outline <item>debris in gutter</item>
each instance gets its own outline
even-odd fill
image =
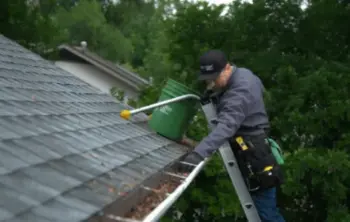
[[[113,215],[107,215],[106,217],[112,220],[119,222],[142,222],[137,220],[125,218]]]
[[[181,161],[177,161],[177,163],[170,168],[172,169],[167,169],[170,171],[163,171],[163,174],[167,175],[168,179],[161,181],[159,186],[155,188],[153,187],[149,187],[141,185],[140,188],[146,190],[148,194],[147,196],[141,199],[125,214],[116,216],[116,214],[114,218],[109,218],[116,220],[120,222],[142,221],[144,219],[154,210],[172,193],[182,184],[189,174],[187,173],[183,173],[177,172],[176,167],[177,164],[183,164],[189,165],[195,168],[197,165],[192,164]],[[186,141],[182,141],[182,145],[188,149],[187,151],[191,150],[194,144],[189,142],[185,140]],[[128,194],[123,192],[123,195],[119,192],[120,196],[125,196]]]
[[[118,194],[121,196],[127,196],[128,193],[126,192],[119,192]]]
[[[181,179],[186,179],[186,177],[180,174],[168,172],[165,172],[166,175],[167,173],[167,175],[175,177]]]
[[[108,190],[110,193],[113,193],[117,190],[113,187],[109,187]]]
[[[172,180],[169,179],[169,180],[165,182],[160,185],[155,189],[144,187],[144,189],[149,190],[152,192],[147,196],[146,196],[144,200],[140,202],[138,206],[136,206],[129,211],[124,217],[136,220],[141,220],[145,217],[153,210],[171,193],[180,185],[180,182]]]

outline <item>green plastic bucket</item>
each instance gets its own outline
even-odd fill
[[[173,140],[180,140],[187,129],[192,119],[196,113],[199,106],[198,100],[193,99],[188,99],[182,101],[173,103],[159,107],[154,109],[149,123],[150,128],[157,132],[159,134]],[[163,89],[158,101],[161,101],[174,98],[182,95],[189,94],[197,94],[197,93],[184,85],[177,82],[171,79],[169,79]]]

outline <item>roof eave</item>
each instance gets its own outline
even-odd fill
[[[140,91],[142,86],[147,85],[149,85],[149,82],[145,80],[141,80],[133,78],[133,81],[129,78],[123,78],[123,76],[117,75],[116,72],[105,66],[99,62],[95,60],[88,57],[88,56],[74,48],[69,46],[69,45],[64,44],[57,47],[59,48],[57,49],[61,50],[63,49],[68,51],[73,54],[83,59],[96,67],[102,71],[105,72],[114,77],[125,83],[135,90]]]

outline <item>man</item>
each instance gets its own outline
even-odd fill
[[[218,96],[216,106],[218,113],[218,121],[216,126],[209,135],[202,140],[196,147],[193,152],[186,157],[184,161],[197,164],[205,158],[211,155],[227,141],[229,141],[235,154],[243,176],[254,201],[258,212],[262,222],[284,222],[283,218],[280,214],[276,205],[276,186],[282,183],[283,178],[279,167],[275,160],[268,143],[266,141],[269,122],[263,99],[263,92],[264,88],[260,79],[249,70],[244,68],[239,68],[229,64],[224,53],[218,50],[210,50],[200,57],[200,69],[199,80],[206,81],[208,87],[217,92]],[[244,143],[249,147],[249,152],[245,152],[236,141],[238,137],[243,138]],[[186,171],[187,167],[183,166],[182,171]],[[273,166],[272,169],[267,167],[269,166]]]

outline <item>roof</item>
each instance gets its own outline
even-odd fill
[[[109,95],[103,94],[79,79],[0,34],[0,221],[13,222],[25,221],[30,222],[62,221],[73,222],[85,220],[116,201],[125,198],[124,194],[115,191],[123,184],[135,184],[130,186],[135,187],[147,180],[151,180],[155,174],[171,163],[185,154],[186,148],[154,133],[147,128],[145,115],[137,115],[132,122],[121,119],[118,113],[126,107]]]
[[[64,44],[58,47],[61,52],[67,52],[77,57],[82,60],[91,64],[103,71],[117,78],[136,89],[140,89],[140,86],[147,85],[150,83],[148,81],[137,74],[130,71],[126,69],[119,65],[115,64],[110,61],[106,60],[102,58],[96,54],[90,51],[86,48],[75,46],[71,46]]]

